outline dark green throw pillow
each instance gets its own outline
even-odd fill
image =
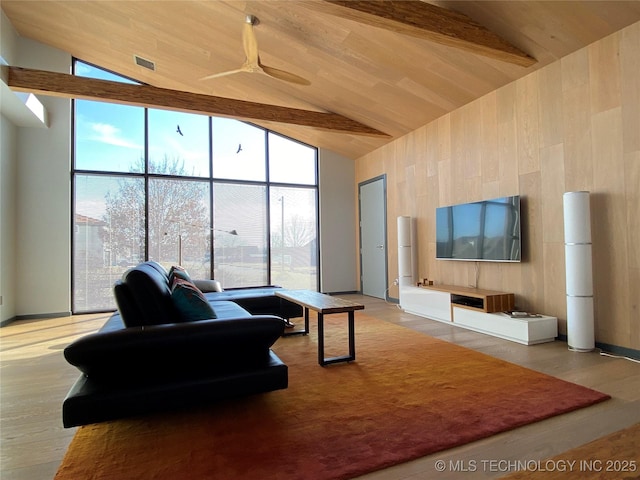
[[[216,319],[215,313],[201,291],[190,282],[176,278],[173,284],[171,298],[180,316],[180,320],[184,322],[211,319]]]
[[[173,287],[173,284],[176,279],[180,279],[188,282],[193,284],[193,282],[187,271],[183,267],[179,266],[171,266],[168,277],[169,279],[169,285]]]

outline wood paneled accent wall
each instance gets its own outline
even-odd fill
[[[558,316],[560,333],[566,334],[565,270],[564,263],[563,192],[585,190],[591,191],[596,340],[603,343],[640,350],[640,23],[636,23],[432,122],[396,141],[356,160],[356,183],[387,173],[389,286],[397,276],[397,215],[410,215],[416,219],[419,276],[440,283],[464,286],[473,285],[478,274],[477,287],[516,293],[516,307],[525,310]],[[522,195],[523,217],[523,261],[518,264],[435,261],[435,207],[514,194]],[[390,297],[398,297],[397,286],[389,289]]]

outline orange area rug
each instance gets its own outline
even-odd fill
[[[560,477],[564,480],[631,480],[640,478],[640,423],[596,440],[546,460],[527,462],[523,470],[500,478],[506,480],[554,480]]]
[[[56,475],[56,480],[155,479],[240,479],[244,480],[347,479],[603,401],[607,395],[358,313],[356,317],[356,362],[320,367],[317,362],[317,322],[313,321],[310,335],[280,338],[273,349],[289,367],[289,388],[191,410],[115,421],[81,427],[76,434]],[[330,356],[346,354],[346,314],[325,317],[326,355]]]

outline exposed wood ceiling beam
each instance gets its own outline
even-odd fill
[[[322,12],[403,34],[414,36],[495,59],[526,67],[533,65],[536,60],[463,14],[417,0],[369,0],[365,1],[353,0],[326,0],[322,2],[306,2],[305,4]]]
[[[145,85],[136,85],[110,81],[93,79],[55,72],[5,66],[8,86],[14,91],[37,93],[50,96],[85,99],[195,113],[239,119],[258,120],[306,126],[336,132],[377,137],[389,137],[385,133],[338,114],[303,110],[180,91],[161,88]]]

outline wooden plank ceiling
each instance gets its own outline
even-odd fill
[[[192,102],[194,110],[245,119],[316,146],[327,148],[352,159],[363,155],[471,101],[626,26],[640,20],[640,1],[430,1],[237,1],[188,0],[155,2],[142,1],[62,0],[39,1],[3,0],[0,5],[20,35],[71,53],[75,57],[153,86],[144,95],[164,95],[165,89],[197,94],[201,96],[175,95],[182,107]],[[287,82],[264,75],[243,72],[202,81],[205,76],[240,68],[246,58],[242,38],[246,15],[255,15],[260,21],[253,27],[262,64],[289,72],[312,82],[307,86]],[[155,72],[133,62],[136,55],[155,63]],[[251,116],[237,108],[255,104],[262,116]],[[202,107],[230,108],[227,112]],[[156,101],[145,104],[163,106]]]

